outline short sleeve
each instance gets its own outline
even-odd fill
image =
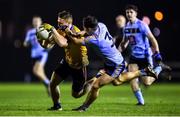
[[[30,40],[30,33],[29,30],[26,34],[25,41],[26,42],[28,43]]]
[[[83,45],[90,44],[94,44],[98,41],[97,40],[94,36],[89,36],[85,38],[84,41]]]
[[[152,32],[151,31],[148,25],[144,23],[141,24],[141,25],[143,33],[146,35],[149,35],[147,34]]]

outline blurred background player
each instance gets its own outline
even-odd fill
[[[117,30],[115,37],[114,36],[114,41],[116,48],[118,48],[121,41],[122,41],[123,37],[123,30],[126,24],[126,18],[122,15],[118,15],[115,19]]]
[[[48,89],[50,82],[45,73],[45,68],[44,68],[47,61],[48,55],[48,51],[46,49],[42,48],[40,44],[38,42],[36,35],[36,29],[41,26],[42,22],[42,20],[40,16],[35,16],[32,18],[32,22],[33,28],[27,31],[26,37],[24,43],[23,43],[25,47],[31,46],[31,57],[34,61],[35,62],[33,66],[33,72],[36,77],[37,75],[37,79],[38,77],[40,81],[42,81],[45,86],[47,90],[49,95],[50,95],[49,89]]]
[[[124,29],[124,37],[122,42],[121,43],[121,48],[122,50],[126,47],[127,43],[130,45],[131,50],[131,54],[129,62],[128,69],[130,71],[135,71],[138,69],[142,69],[150,65],[151,66],[153,67],[153,61],[152,54],[152,50],[151,50],[149,41],[149,39],[152,44],[152,46],[155,50],[154,57],[155,61],[161,61],[162,59],[162,58],[159,51],[159,47],[157,42],[155,38],[147,25],[137,18],[137,13],[138,9],[137,6],[133,5],[127,5],[125,9],[126,15],[127,18],[129,22],[127,23],[125,28]],[[138,105],[144,105],[144,100],[138,84],[138,79],[134,79],[131,81],[131,85],[136,97],[137,97],[138,101]],[[144,77],[143,80],[146,85],[151,85],[155,80],[155,78],[151,77]],[[161,70],[161,67],[157,68],[159,69],[156,69],[157,74],[159,74]]]
[[[122,15],[118,15],[115,20],[116,21],[116,25],[118,29],[116,34],[115,39],[116,40],[115,43],[116,47],[118,48],[123,38],[123,34],[124,28],[126,24],[126,18]],[[141,90],[139,86],[139,82],[138,79],[133,79],[135,80],[130,81],[130,84],[133,92],[138,102],[137,105],[144,105],[144,100]],[[128,63],[130,55],[130,47],[127,45],[124,45],[128,47],[122,52],[123,57],[124,57],[126,62]],[[129,71],[131,71],[130,68]]]
[[[97,50],[95,51],[102,56],[104,61],[104,72],[102,72],[97,75],[92,87],[85,101],[80,107],[79,107],[72,110],[79,111],[86,111],[86,110],[97,98],[99,94],[99,91],[101,87],[106,85],[117,81],[118,85],[122,84],[123,82],[128,81],[134,78],[138,77],[142,75],[147,75],[146,71],[144,70],[131,72],[121,73],[123,72],[125,68],[125,64],[124,59],[121,54],[115,46],[113,42],[112,37],[109,32],[105,24],[98,22],[96,18],[93,16],[88,16],[83,19],[83,25],[84,29],[88,36],[85,38],[77,39],[79,38],[72,38],[74,42],[74,43],[84,45],[89,45]],[[153,74],[155,74],[150,71],[147,72]]]
[[[68,35],[74,35],[80,31],[76,26],[72,24],[73,22],[73,18],[70,12],[64,11],[58,13],[58,20],[57,18],[58,24],[58,30],[56,31],[52,26],[48,24],[44,24],[45,29],[49,29],[52,30],[53,37],[55,41],[59,46],[64,48],[65,52],[65,58],[61,60],[61,61],[57,67],[53,72],[51,78],[50,85],[52,101],[53,101],[53,106],[47,110],[62,110],[62,108],[60,100],[60,95],[59,84],[65,80],[68,76],[71,76],[72,78],[72,95],[74,98],[78,98],[84,95],[87,91],[88,90],[84,90],[87,77],[87,74],[86,67],[89,63],[87,54],[87,50],[85,46],[78,45],[74,44],[69,38],[71,37]],[[67,39],[67,41],[63,43],[61,42],[65,39]]]

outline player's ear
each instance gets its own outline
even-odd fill
[[[136,18],[138,14],[135,10],[135,12]]]
[[[72,18],[68,18],[67,20],[69,24],[72,24],[73,20]]]

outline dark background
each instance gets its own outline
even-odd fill
[[[115,17],[119,14],[124,14],[124,9],[125,5],[130,4],[136,4],[139,8],[139,12],[138,17],[141,19],[144,15],[148,16],[151,20],[150,28],[158,27],[162,33],[157,37],[160,47],[161,53],[165,62],[173,68],[173,74],[172,72],[173,80],[171,81],[179,81],[180,73],[180,65],[179,38],[180,22],[179,14],[180,8],[177,0],[141,0],[133,0],[135,1],[127,0],[77,0],[0,0],[0,25],[2,26],[0,38],[0,81],[21,81],[28,80],[31,69],[30,50],[23,47],[22,43],[24,40],[25,34],[27,30],[31,25],[31,20],[33,15],[40,15],[43,19],[43,21],[51,24],[56,26],[57,16],[57,12],[64,10],[68,10],[72,12],[74,19],[74,24],[78,26],[82,29],[82,25],[81,21],[83,17],[89,15],[87,14],[95,15],[100,21],[105,23],[109,29],[109,30],[113,36],[116,31],[115,20],[114,22]],[[48,62],[46,68],[47,73],[49,77],[52,71],[55,67],[58,62],[63,55],[63,51],[60,47],[55,47],[50,53]],[[164,17],[162,21],[157,21],[154,17],[154,13],[158,10],[163,13]],[[96,56],[90,53],[90,59],[96,58]],[[92,62],[92,67],[97,68]]]

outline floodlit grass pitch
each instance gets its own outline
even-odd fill
[[[160,83],[158,84],[154,84],[147,89],[142,87],[142,90],[145,98],[146,106],[136,106],[136,100],[132,92],[129,84],[125,84],[117,87],[110,85],[103,87],[100,92],[100,96],[90,108],[85,112],[75,112],[70,110],[80,105],[84,100],[86,96],[78,99],[74,99],[71,95],[71,84],[67,83],[61,85],[61,100],[63,108],[63,111],[46,111],[52,104],[50,97],[47,96],[45,89],[42,84],[38,84],[34,83],[33,84],[13,83],[4,83],[6,84],[0,83],[0,116],[9,115],[18,115],[23,116],[27,115],[31,116],[38,115],[53,116],[51,115],[58,116],[68,115],[75,116],[106,116],[110,116],[139,115],[159,115],[163,116],[170,115],[180,115],[180,84],[164,84]]]

